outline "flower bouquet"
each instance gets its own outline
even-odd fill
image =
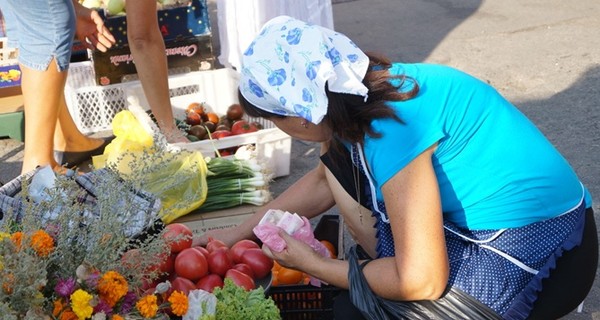
[[[160,217],[154,202],[140,196],[142,177],[135,178],[135,172],[146,172],[141,169],[131,169],[132,175],[126,178],[113,168],[108,167],[81,175],[57,175],[39,191],[35,182],[45,172],[42,168],[22,179],[19,192],[15,197],[20,204],[8,210],[0,209],[0,314],[3,319],[58,319],[62,320],[81,319],[162,319],[177,318],[198,320],[221,319],[279,319],[279,313],[272,300],[266,298],[261,287],[248,293],[228,281],[213,294],[199,289],[186,292],[174,290],[160,265],[170,253],[170,247]],[[153,171],[170,165],[153,162]],[[93,190],[81,186],[87,182],[93,182]],[[239,303],[239,309],[228,308],[235,302]]]

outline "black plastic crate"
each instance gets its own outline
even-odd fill
[[[283,320],[326,320],[333,318],[333,308],[334,298],[340,293],[341,289],[333,286],[323,284],[321,287],[309,285],[287,285],[271,286],[267,293],[274,301],[278,307]],[[342,230],[340,223],[340,217],[337,215],[323,215],[315,227],[314,231],[315,237],[319,240],[326,240],[330,242],[339,250],[343,250],[340,239]]]
[[[318,287],[307,285],[283,285],[281,286],[273,286],[269,288],[268,295],[272,298],[279,309],[283,320],[327,320],[333,318],[333,305],[334,299],[342,289],[333,286],[325,285]]]

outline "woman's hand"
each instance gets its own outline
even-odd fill
[[[110,32],[105,26],[103,20],[97,11],[84,7],[76,1],[74,1],[76,16],[76,37],[87,49],[97,49],[105,53],[116,41],[112,34]]]
[[[322,257],[307,244],[294,238],[286,233],[284,230],[280,230],[279,235],[286,243],[286,248],[280,252],[273,251],[265,244],[262,248],[266,255],[275,260],[280,264],[285,267],[299,270],[306,271],[305,263],[317,264]]]

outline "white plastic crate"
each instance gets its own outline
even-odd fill
[[[192,72],[185,74],[170,76],[169,85],[174,117],[181,120],[185,119],[185,112],[188,105],[193,102],[205,103],[213,111],[223,116],[230,105],[238,102],[237,91],[239,76],[233,69],[224,68],[215,70]],[[247,120],[260,122],[264,128],[256,132],[226,137],[216,140],[206,140],[175,145],[183,148],[202,152],[206,156],[214,156],[215,149],[221,149],[243,145],[252,144],[256,146],[257,158],[265,160],[273,171],[274,177],[289,175],[291,143],[291,137],[279,129],[270,121],[260,118],[253,118],[245,116]],[[148,115],[146,111],[150,109],[140,84],[127,86],[125,91],[128,98],[128,107],[144,125],[147,130],[152,133],[156,131],[157,127]]]
[[[0,37],[0,66],[11,65],[15,65],[18,63],[17,58],[18,54],[18,50],[15,48],[8,47],[8,39],[5,37]]]
[[[125,88],[136,82],[129,82],[103,86],[96,85],[93,65],[91,61],[83,61],[85,62],[71,63],[64,92],[67,106],[72,117],[77,126],[82,133],[87,134],[110,130],[112,121],[115,115],[120,111],[127,109]]]

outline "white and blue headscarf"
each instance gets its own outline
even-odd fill
[[[362,82],[369,65],[369,59],[348,37],[332,30],[315,25],[311,25],[287,16],[279,16],[268,21],[243,55],[240,82],[240,92],[249,102],[263,110],[285,116],[299,116],[315,124],[319,124],[327,112],[328,101],[325,91],[326,82],[330,91],[364,96],[366,102],[368,90]]]

